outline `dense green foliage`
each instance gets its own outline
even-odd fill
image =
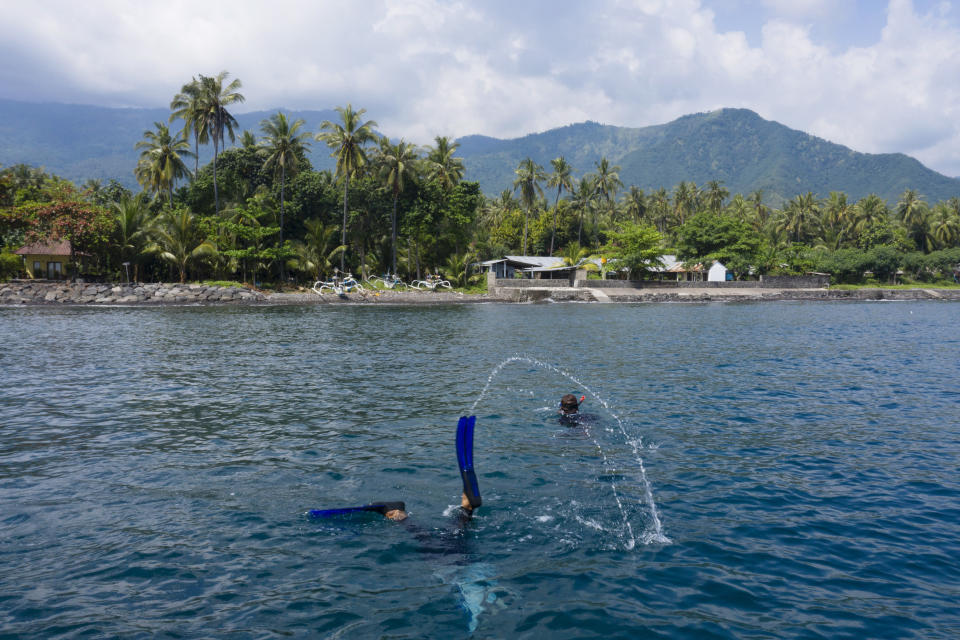
[[[131,163],[145,191],[136,195],[117,182],[88,181],[82,187],[26,164],[0,168],[0,269],[6,274],[16,267],[8,252],[31,240],[60,238],[72,241],[75,269],[85,276],[116,280],[126,277],[125,262],[137,280],[208,279],[259,283],[310,283],[342,268],[360,275],[395,273],[408,280],[439,272],[462,287],[474,284],[471,262],[514,254],[554,255],[608,276],[646,278],[665,254],[674,253],[690,267],[721,262],[738,278],[825,270],[838,282],[858,283],[869,277],[890,282],[903,278],[925,283],[952,279],[960,261],[960,198],[954,196],[931,205],[923,194],[907,187],[892,206],[872,192],[855,198],[834,190],[824,199],[814,189],[768,197],[761,189],[742,194],[709,141],[715,136],[750,138],[752,129],[771,129],[803,157],[800,135],[741,110],[687,117],[671,124],[684,130],[625,130],[583,124],[599,142],[588,153],[579,148],[577,126],[529,138],[531,154],[496,170],[508,172],[510,188],[486,199],[478,182],[464,180],[472,164],[459,156],[460,145],[441,135],[429,149],[381,137],[361,110],[348,105],[314,127],[278,112],[256,123],[262,137],[240,126],[225,107],[239,100],[240,83],[222,74],[188,82],[171,102],[172,115],[158,119],[136,146],[141,158]],[[697,159],[671,188],[642,189],[626,164],[641,156],[626,154],[623,166],[597,151],[654,143],[662,149],[659,166],[684,162],[679,133],[699,139],[696,155],[715,169],[707,175]],[[221,147],[234,133],[241,143],[190,167],[194,152],[203,153],[203,145]],[[474,154],[505,159],[503,144],[473,139]],[[826,142],[817,140],[808,153],[840,153]],[[321,149],[331,168],[317,170],[310,160]],[[566,143],[570,156],[539,158]],[[783,169],[771,155],[767,172]],[[847,151],[840,164],[860,161]],[[710,175],[700,186],[694,176]]]

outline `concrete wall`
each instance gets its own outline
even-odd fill
[[[730,289],[761,288],[803,289],[826,288],[829,283],[829,276],[761,276],[760,280],[746,281],[638,281],[616,280],[590,280],[579,277],[572,283],[565,280],[497,279],[488,273],[488,290],[492,293],[499,288],[508,289],[538,287],[563,288],[628,289],[694,289],[705,288]]]
[[[760,276],[764,287],[775,288],[823,288],[829,285],[830,275],[805,275],[803,276]]]

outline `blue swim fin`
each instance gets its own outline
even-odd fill
[[[401,501],[395,501],[393,502],[387,502],[375,503],[361,506],[320,510],[310,510],[308,515],[312,518],[321,518],[363,512],[376,512],[384,515],[388,512],[394,510],[405,510],[405,503]]]
[[[473,440],[476,416],[462,416],[459,420],[457,428],[456,445],[459,468],[463,482],[464,492],[472,508],[479,508],[482,504],[482,499],[480,495],[477,478],[473,466]]]

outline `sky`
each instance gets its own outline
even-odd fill
[[[0,98],[34,102],[60,102],[114,106],[164,107],[183,84],[198,74],[213,75],[225,69],[242,81],[246,101],[236,112],[266,109],[326,109],[353,103],[390,136],[426,145],[437,135],[516,137],[586,120],[631,127],[661,124],[687,114],[727,107],[751,108],[762,116],[864,152],[904,152],[948,176],[960,176],[960,0],[595,0],[580,2],[557,0],[362,0],[296,2],[239,0],[87,1],[0,0]]]

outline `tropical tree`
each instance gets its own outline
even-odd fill
[[[692,213],[696,203],[698,192],[695,184],[691,182],[681,181],[674,190],[674,205],[676,221],[682,226],[688,217]]]
[[[261,122],[261,130],[265,137],[261,147],[264,158],[264,169],[280,175],[280,196],[279,245],[283,245],[285,185],[287,175],[295,176],[299,168],[299,163],[310,143],[305,141],[311,136],[308,132],[298,132],[305,123],[304,119],[298,119],[291,124],[283,112],[279,112]]]
[[[915,189],[907,189],[901,196],[896,209],[896,214],[899,219],[908,229],[919,221],[922,217],[922,213],[926,206],[922,196],[917,193]]]
[[[954,215],[949,206],[943,203],[939,203],[934,207],[932,224],[934,237],[941,248],[948,248],[954,246],[960,239],[960,218]]]
[[[628,271],[628,278],[631,273],[641,273],[655,266],[663,266],[660,258],[662,237],[652,225],[627,222],[618,230],[610,232],[610,242],[606,250],[617,267],[625,267]]]
[[[708,209],[715,214],[719,214],[727,197],[729,197],[729,190],[722,186],[724,182],[715,180],[710,180],[704,188],[704,195]]]
[[[841,248],[854,223],[852,206],[848,204],[846,194],[832,190],[822,210],[821,227],[823,231],[822,239],[827,239],[828,235],[833,238],[834,249]]]
[[[871,228],[887,223],[889,218],[889,212],[885,201],[876,194],[870,194],[856,203],[853,213],[852,225],[853,229],[856,233],[861,235],[866,233]]]
[[[614,199],[618,190],[624,186],[619,176],[620,166],[616,165],[611,166],[606,157],[601,157],[601,160],[595,166],[597,171],[594,177],[596,194],[607,205],[606,208],[612,218],[612,211]]]
[[[573,169],[562,155],[561,156],[551,160],[552,171],[548,178],[547,186],[553,188],[557,188],[557,195],[555,201],[553,220],[553,224],[549,252],[549,256],[553,255],[557,224],[557,216],[560,196],[563,189],[566,189],[568,192],[573,190],[572,177],[572,173]]]
[[[672,216],[670,208],[670,198],[668,193],[665,188],[661,187],[650,196],[650,206],[654,223],[661,234],[665,233],[667,225],[670,223]]]
[[[595,183],[593,179],[589,176],[583,176],[579,183],[572,191],[572,198],[571,205],[578,214],[579,221],[577,239],[577,244],[581,245],[584,214],[592,208],[596,198]]]
[[[156,254],[159,258],[174,265],[179,271],[180,283],[185,283],[187,268],[189,264],[203,257],[216,255],[217,251],[216,247],[200,235],[196,217],[188,208],[167,211],[158,219],[151,233],[153,241],[146,249],[148,253]]]
[[[324,225],[320,219],[315,218],[304,221],[305,235],[303,241],[294,242],[294,256],[289,262],[290,267],[305,273],[309,273],[317,280],[321,280],[321,274],[331,272],[334,267],[334,259],[346,249],[345,245],[336,243],[337,227],[330,225]]]
[[[570,266],[582,268],[588,271],[598,271],[599,267],[593,262],[587,261],[592,254],[591,248],[581,246],[578,242],[571,242],[560,251],[560,257],[564,266]]]
[[[936,240],[933,233],[933,218],[927,204],[915,190],[907,189],[901,196],[896,209],[896,214],[919,249],[927,253],[933,251]]]
[[[228,112],[227,106],[245,101],[244,96],[237,91],[243,86],[239,79],[235,79],[224,85],[229,75],[228,71],[223,71],[213,77],[200,76],[200,86],[203,126],[207,136],[214,146],[213,163],[213,176],[215,211],[219,215],[219,203],[217,181],[217,158],[220,148],[224,146],[226,135],[231,141],[235,140],[235,129],[239,125],[233,115]]]
[[[747,198],[753,213],[753,226],[758,230],[762,228],[766,223],[770,215],[770,208],[764,204],[763,197],[763,190],[759,189],[750,193]]]
[[[377,138],[374,128],[378,126],[374,120],[360,121],[367,110],[361,109],[355,112],[350,103],[345,107],[338,107],[337,111],[340,116],[342,123],[327,121],[321,122],[321,132],[316,135],[316,139],[325,143],[333,150],[330,157],[336,157],[336,175],[343,180],[344,189],[343,196],[343,220],[341,230],[341,245],[346,245],[349,181],[368,163],[364,148],[368,143],[375,142]],[[340,256],[341,260],[340,269],[344,271],[345,257],[343,252]]]
[[[450,191],[463,177],[465,170],[462,159],[453,156],[460,143],[454,143],[444,136],[436,136],[435,141],[435,146],[428,149],[428,154],[426,159],[428,179],[436,181],[446,191]]]
[[[397,209],[399,197],[404,188],[404,179],[414,174],[414,167],[419,155],[416,146],[408,143],[401,139],[397,144],[391,144],[388,138],[381,138],[378,160],[384,185],[390,190],[393,198],[393,207],[391,221],[391,245],[392,249],[391,266],[391,273],[397,275]]]
[[[188,130],[193,135],[194,143],[194,155],[195,163],[194,180],[199,176],[199,143],[206,144],[209,140],[203,90],[201,82],[194,78],[188,83],[183,85],[180,91],[170,103],[171,114],[169,120],[170,124],[177,119],[182,119],[184,123],[181,135],[186,139]]]
[[[189,172],[181,156],[188,157],[194,155],[189,150],[189,143],[181,136],[171,136],[168,126],[159,122],[154,122],[155,131],[145,130],[144,139],[136,143],[135,148],[141,150],[138,164],[135,170],[135,175],[139,183],[155,193],[166,191],[168,195],[168,203],[172,208],[173,198],[172,189],[175,181],[190,176]]]
[[[625,213],[633,223],[638,224],[646,217],[648,209],[648,204],[644,191],[635,185],[631,185],[629,191],[625,194],[623,204]]]
[[[112,211],[115,219],[114,240],[121,262],[134,262],[134,282],[138,281],[138,275],[139,262],[137,258],[148,241],[151,228],[151,222],[149,204],[145,196],[145,192],[135,195],[126,194],[118,201],[112,204]]]
[[[527,247],[527,231],[529,214],[535,203],[537,197],[543,197],[543,192],[539,183],[545,180],[547,176],[540,165],[536,164],[530,157],[523,160],[515,171],[516,177],[513,184],[514,190],[519,190],[520,199],[525,211],[522,245],[522,255],[526,255]]]
[[[248,130],[244,130],[241,135],[240,142],[241,147],[246,150],[257,150],[258,142],[254,133]]]
[[[798,243],[812,234],[819,223],[820,203],[811,191],[804,194],[799,194],[789,201],[781,212],[776,228],[778,232],[788,237],[793,236],[793,241]]]
[[[441,270],[443,275],[457,286],[466,287],[472,279],[469,274],[470,266],[475,257],[473,253],[469,251],[462,254],[451,254],[446,263]]]

